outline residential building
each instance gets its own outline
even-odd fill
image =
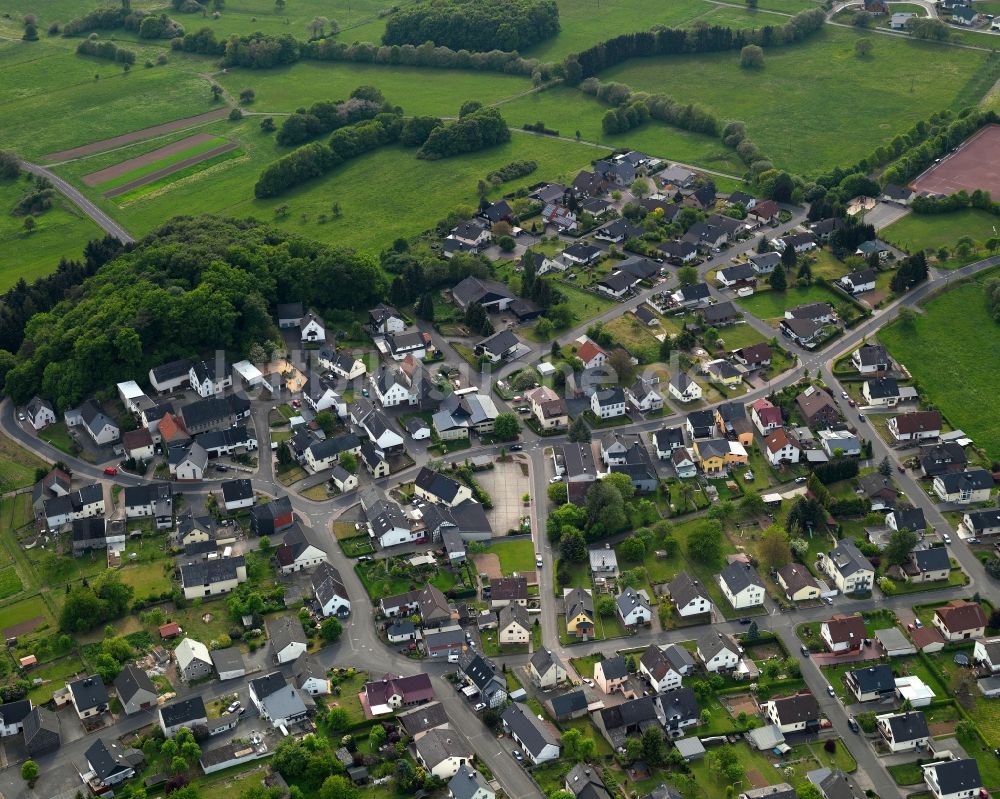
[[[751,371],[767,367],[771,365],[772,357],[772,352],[769,344],[763,342],[741,348],[733,351],[733,356],[737,363],[741,364]]]
[[[742,650],[736,641],[728,634],[717,633],[710,630],[696,637],[696,654],[708,672],[728,672],[736,668],[740,661]]]
[[[640,624],[648,624],[652,617],[652,610],[647,600],[632,587],[627,587],[616,599],[616,605],[619,618],[626,627],[634,627]]]
[[[830,553],[821,553],[819,563],[821,570],[835,582],[837,588],[844,593],[859,593],[871,590],[874,579],[874,567],[851,540],[843,539]]]
[[[781,409],[766,399],[761,398],[751,403],[751,420],[762,436],[766,436],[775,430],[783,426],[783,421]]]
[[[844,677],[845,685],[859,702],[878,701],[894,696],[895,688],[895,680],[891,666],[887,664],[870,665],[848,671]]]
[[[881,377],[865,380],[862,386],[862,395],[867,405],[875,407],[892,407],[898,404],[900,400],[900,391],[896,379],[892,377]]]
[[[885,347],[875,344],[865,343],[851,354],[851,363],[859,373],[864,375],[885,372],[889,371],[892,367],[892,362]]]
[[[312,657],[303,652],[293,663],[292,673],[296,687],[311,696],[326,695],[330,693],[331,687],[330,681],[326,674],[326,670]]]
[[[179,674],[182,680],[189,682],[211,675],[213,668],[213,664],[207,647],[197,640],[186,637],[178,645],[174,651],[174,657],[176,661]]]
[[[818,730],[820,713],[818,703],[813,695],[807,691],[788,697],[778,697],[762,704],[761,709],[765,718],[778,727],[783,734],[794,732]]]
[[[274,672],[249,681],[249,697],[262,719],[270,721],[274,728],[288,727],[305,719],[307,714],[307,708],[298,689],[288,684],[282,672]]]
[[[427,731],[414,741],[413,745],[417,761],[432,775],[443,780],[449,780],[457,774],[460,768],[471,761],[472,753],[460,745],[458,735],[449,727],[438,727]]]
[[[685,572],[679,572],[668,585],[668,593],[678,615],[683,618],[687,618],[711,612],[712,601],[704,585]]]
[[[173,738],[181,728],[193,729],[197,725],[206,725],[208,720],[206,708],[201,696],[197,695],[159,707],[158,716],[159,725],[166,738]]]
[[[350,614],[351,604],[339,571],[335,567],[324,561],[318,567],[312,576],[311,581],[313,592],[318,604],[321,615],[327,617],[335,615],[342,618]]]
[[[109,704],[109,697],[105,686],[101,678],[96,675],[90,675],[67,683],[71,702],[75,709],[78,716],[81,720],[98,716],[108,710]]]
[[[61,731],[58,716],[54,713],[44,708],[34,706],[24,719],[22,729],[25,749],[28,755],[33,758],[56,751],[61,743]]]
[[[606,694],[610,694],[616,691],[623,690],[628,680],[628,672],[625,658],[620,655],[603,659],[594,664],[593,672],[595,684]]]
[[[463,763],[448,783],[448,792],[450,799],[495,799],[496,793],[483,776],[470,765]]]
[[[265,628],[271,644],[272,652],[278,664],[292,663],[308,649],[308,642],[302,623],[297,616],[277,616],[268,618],[265,622]]]
[[[314,544],[308,541],[301,526],[296,524],[285,534],[284,539],[275,552],[275,557],[280,573],[285,575],[316,566],[326,561],[326,552]]]
[[[556,732],[532,713],[525,712],[523,704],[510,704],[502,716],[503,728],[520,746],[531,763],[538,765],[558,758],[560,754],[559,738]]]
[[[683,448],[685,443],[683,427],[673,427],[671,428],[665,428],[654,432],[653,437],[655,444],[657,457],[662,460],[668,460],[675,451]]]
[[[241,556],[206,559],[184,564],[180,566],[181,584],[185,597],[189,599],[211,596],[230,592],[247,579],[245,557]]]
[[[479,697],[489,708],[499,708],[508,701],[508,690],[505,678],[493,662],[473,651],[467,651],[459,656],[459,672],[468,684],[475,687]]]
[[[644,652],[639,661],[639,673],[646,678],[655,693],[660,693],[681,687],[683,676],[681,670],[673,663],[664,650],[655,644],[650,644]]]
[[[590,590],[581,588],[572,589],[564,589],[563,598],[567,629],[567,633],[585,641],[594,635],[594,607],[592,595]]]
[[[735,560],[722,570],[719,576],[719,583],[723,593],[734,609],[741,609],[759,606],[763,604],[765,591],[762,581],[756,571],[750,564]]]
[[[764,438],[763,445],[763,452],[769,463],[773,466],[778,466],[782,464],[795,464],[799,462],[800,452],[799,444],[790,439],[783,428],[777,428]]]
[[[941,761],[921,766],[925,783],[935,799],[970,799],[979,795],[983,787],[978,765],[975,759],[967,758],[945,761]]]
[[[107,744],[102,740],[97,738],[84,754],[89,770],[81,775],[94,793],[104,793],[111,787],[135,776],[137,770],[145,760],[139,750],[122,748],[118,743]]]
[[[232,387],[232,374],[226,364],[224,357],[218,357],[210,361],[202,361],[193,363],[190,368],[188,378],[191,386],[200,397],[207,398],[223,394],[226,388]]]
[[[832,427],[840,421],[840,412],[833,400],[827,392],[811,385],[803,392],[796,397],[796,404],[807,426],[812,427]]]
[[[864,620],[860,615],[849,616],[841,614],[835,614],[831,619],[820,623],[820,637],[831,652],[836,653],[842,653],[853,650],[860,650],[866,635]]]
[[[966,471],[940,474],[933,479],[932,487],[936,495],[944,502],[962,504],[988,502],[994,485],[992,475],[986,469],[973,469]]]
[[[526,607],[528,598],[527,578],[523,577],[500,577],[502,578],[491,579],[489,584],[491,589],[490,598],[491,609],[497,609],[511,604],[515,604]]]
[[[947,641],[956,641],[974,638],[980,638],[984,637],[987,618],[979,602],[970,602],[963,600],[952,600],[946,605],[935,610],[932,621],[934,625],[941,633]]]
[[[777,571],[777,582],[784,591],[787,599],[792,602],[811,601],[818,600],[821,595],[821,588],[816,580],[805,566],[795,563],[789,563]]]
[[[626,407],[624,391],[621,387],[616,386],[611,388],[597,391],[591,396],[591,410],[598,419],[610,419],[626,415]]]
[[[126,715],[130,715],[150,708],[156,705],[158,694],[155,686],[145,672],[132,664],[126,664],[115,679],[113,684],[120,703]]]
[[[519,604],[512,603],[500,608],[498,624],[498,641],[500,645],[526,645],[530,642],[532,626],[527,610]]]
[[[222,482],[221,486],[225,510],[232,511],[252,507],[255,500],[255,494],[250,479],[239,479]]]
[[[984,640],[977,640],[974,646],[972,659],[973,663],[986,669],[995,674],[1000,673],[1000,638],[993,638]]]
[[[434,699],[435,695],[429,674],[420,673],[415,675],[404,677],[387,674],[383,679],[368,682],[363,687],[361,692],[362,704],[368,708],[373,716],[387,715],[405,707],[424,704]]]
[[[1000,534],[1000,510],[994,509],[971,511],[964,514],[961,526],[974,537],[982,537]]]
[[[540,648],[534,652],[529,661],[527,669],[532,680],[537,687],[545,689],[554,687],[566,679],[567,673],[565,668],[551,651],[544,648]]]
[[[703,395],[701,387],[684,372],[682,370],[678,370],[671,379],[668,385],[668,393],[673,397],[680,402],[685,403],[696,401],[701,399]]]
[[[684,734],[684,730],[700,723],[701,708],[694,692],[691,688],[681,687],[669,692],[660,694],[653,698],[660,719],[668,738],[678,738]]]
[[[210,650],[210,655],[213,666],[221,682],[246,676],[246,669],[242,655],[238,647],[233,646],[227,648]]]

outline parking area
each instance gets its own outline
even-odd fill
[[[494,536],[505,536],[509,530],[519,530],[521,517],[527,514],[529,510],[523,503],[523,495],[531,493],[530,483],[526,459],[515,455],[512,461],[496,462],[494,468],[475,473],[476,479],[484,490],[491,496],[494,506],[487,514]]]

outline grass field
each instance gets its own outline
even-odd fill
[[[161,177],[115,197],[114,201],[120,205],[134,202],[148,196],[153,195],[170,186],[185,179],[207,171],[226,162],[243,157],[245,153],[242,149],[237,148],[220,153]]]
[[[545,179],[568,180],[603,152],[586,145],[527,135],[515,135],[510,143],[442,163],[417,160],[413,150],[392,146],[353,160],[325,177],[269,201],[254,200],[251,190],[262,169],[280,155],[272,137],[260,132],[258,119],[248,118],[239,123],[220,122],[201,130],[239,142],[247,156],[217,164],[208,170],[186,178],[121,208],[90,190],[91,199],[114,215],[133,235],[141,235],[178,212],[223,214],[238,217],[253,216],[309,237],[376,253],[400,236],[412,236],[428,228],[458,204],[476,206],[476,185],[489,171],[517,159],[533,159],[540,165],[536,173],[503,185],[504,192]],[[59,173],[87,192],[81,181],[82,176],[152,149],[148,143],[65,165]],[[329,216],[333,202],[341,204],[341,218],[321,224],[319,215]],[[275,207],[287,204],[290,213],[280,219],[274,216]],[[605,302],[586,294],[594,305]],[[166,138],[158,142],[159,147],[173,139]],[[178,133],[172,138],[181,138],[190,134]]]
[[[1000,381],[995,366],[1000,360],[1000,338],[997,334],[997,325],[990,316],[984,299],[981,280],[964,284],[930,301],[925,307],[926,313],[917,317],[911,326],[895,323],[883,329],[878,336],[895,359],[907,367],[928,397],[943,412],[954,427],[962,429],[991,457],[1000,457],[1000,422],[994,414],[983,414],[980,409],[991,407],[1000,391]]]
[[[856,31],[830,27],[800,44],[767,51],[762,71],[741,70],[737,52],[633,60],[603,73],[602,79],[622,82],[638,89],[669,94],[679,101],[703,103],[724,118],[744,120],[754,141],[777,165],[805,174],[814,174],[837,164],[851,163],[931,113],[951,106],[972,74],[985,60],[987,54],[885,36],[876,37],[873,55],[863,59],[855,55]],[[912,63],[922,64],[919,88],[915,79],[885,82],[884,74],[905,74]],[[781,97],[778,108],[772,102]]]
[[[783,317],[785,310],[803,304],[817,302],[829,302],[835,306],[842,299],[831,291],[819,285],[813,285],[806,287],[791,286],[784,292],[770,291],[760,291],[749,297],[737,299],[737,303],[750,313],[760,319],[769,320]]]
[[[995,230],[998,223],[997,217],[985,211],[977,209],[966,209],[947,214],[925,215],[909,214],[880,231],[881,238],[909,252],[915,252],[921,250],[936,250],[942,246],[953,247],[960,238],[968,236],[981,245],[996,235]]]
[[[39,594],[0,608],[0,631],[37,617],[44,617],[49,624],[53,624],[53,619],[46,604]]]
[[[36,226],[29,234],[23,227],[25,218],[12,216],[10,210],[22,196],[35,185],[20,181],[0,181],[0,292],[5,291],[22,278],[29,282],[55,270],[61,258],[79,258],[87,241],[102,236],[102,231],[76,208],[58,195],[52,208],[34,218]],[[6,469],[10,464],[2,464],[0,472]]]
[[[0,600],[21,592],[23,589],[23,584],[15,568],[13,566],[0,570]]]
[[[254,111],[292,112],[301,106],[308,106],[318,101],[345,99],[359,85],[373,85],[381,89],[387,100],[402,107],[407,115],[457,116],[460,105],[466,100],[475,99],[486,104],[531,89],[528,78],[493,73],[369,64],[321,62],[300,62],[291,66],[259,71],[232,69],[217,77],[220,84],[234,94],[247,87],[255,89]]]
[[[35,470],[46,465],[37,457],[21,447],[5,436],[0,436],[0,488],[6,490],[31,485],[35,482]]]
[[[542,121],[551,129],[559,131],[561,135],[573,137],[578,130],[583,140],[596,142],[613,147],[631,147],[665,158],[742,176],[744,168],[734,151],[725,147],[719,139],[700,134],[692,133],[651,121],[624,134],[608,135],[603,132],[600,121],[608,108],[594,98],[575,89],[558,86],[550,89],[525,95],[497,105],[511,127]]]
[[[46,40],[32,44],[17,42],[0,48],[0,70],[5,77],[0,90],[0,113],[6,118],[19,120],[5,132],[4,146],[15,149],[22,155],[35,158],[48,153],[211,110],[212,106],[208,80],[195,73],[209,63],[176,57],[168,65],[146,69],[138,65],[126,74],[115,64],[77,56],[64,47],[76,45],[69,40]]]

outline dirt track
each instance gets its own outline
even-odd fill
[[[138,157],[124,161],[112,166],[84,176],[81,181],[88,186],[100,185],[144,166],[155,163],[164,158],[195,146],[203,142],[217,138],[211,134],[199,133],[157,149]]]
[[[123,145],[197,125],[226,118],[231,110],[227,107],[214,110],[197,116],[185,118],[121,135],[74,148],[49,154],[43,157],[47,161],[63,161],[106,151]]]
[[[125,194],[134,189],[154,182],[159,179],[237,148],[239,144],[230,142],[213,149],[152,172],[135,180],[104,193],[104,198],[111,198]]]

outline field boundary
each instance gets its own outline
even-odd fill
[[[102,196],[109,199],[120,196],[187,168],[204,162],[238,148],[239,144],[235,142],[228,143],[162,168],[106,192]]]
[[[117,147],[194,126],[227,118],[230,111],[229,106],[201,114],[142,129],[66,150],[48,154],[42,157],[47,161],[64,161],[91,155],[113,149]]]

